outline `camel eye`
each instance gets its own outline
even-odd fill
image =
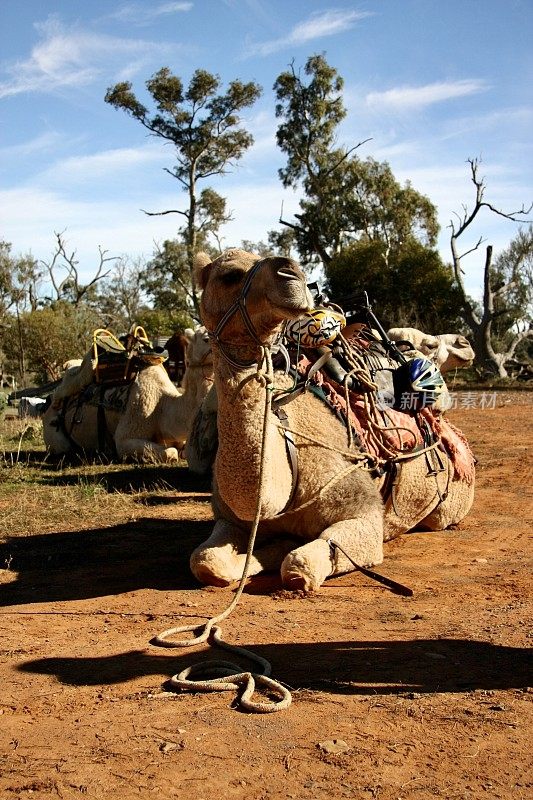
[[[243,271],[239,269],[233,269],[225,272],[220,275],[220,279],[224,285],[229,286],[235,285],[240,282],[244,275]]]

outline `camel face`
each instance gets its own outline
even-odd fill
[[[313,305],[304,274],[296,262],[290,259],[278,257],[269,257],[263,259],[240,250],[229,250],[214,261],[198,269],[197,278],[203,289],[201,307],[203,323],[212,333],[228,314],[228,317],[221,332],[221,340],[240,344],[250,341],[250,331],[238,309],[239,302],[245,306],[249,319],[253,319],[253,328],[256,335],[261,341],[266,341],[284,320],[297,317]]]
[[[438,351],[439,355],[436,360],[442,372],[445,372],[460,368],[466,368],[472,365],[475,357],[474,351],[466,337],[459,334],[443,334],[438,337],[440,342]]]
[[[388,337],[394,341],[408,341],[420,352],[432,360],[439,368],[442,373],[456,369],[470,367],[475,357],[474,351],[467,338],[460,334],[449,334],[431,335],[414,328],[393,328],[388,331]]]

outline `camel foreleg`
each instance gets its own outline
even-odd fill
[[[179,460],[179,454],[177,449],[173,447],[169,447],[144,439],[131,439],[115,437],[115,444],[118,456],[122,459],[129,459],[147,462],[151,461],[164,462],[174,462]]]
[[[239,528],[226,520],[220,519],[216,522],[213,532],[210,537],[193,551],[190,561],[191,570],[199,581],[208,585],[226,586],[241,579],[245,565],[249,536],[249,532]],[[294,542],[276,538],[264,543],[258,543],[250,559],[247,575],[252,576],[265,571],[278,570],[285,556],[294,547]]]
[[[366,567],[381,563],[383,559],[383,519],[382,508],[378,507],[367,513],[364,518],[343,520],[330,525],[318,538],[290,552],[282,563],[281,572],[283,584],[288,588],[314,591],[318,589],[327,577],[348,572],[354,569],[353,565],[340,550],[330,545],[330,540],[336,541],[350,556],[357,565]]]

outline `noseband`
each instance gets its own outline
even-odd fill
[[[265,262],[265,259],[258,259],[247,274],[239,295],[233,304],[229,308],[219,322],[214,331],[207,331],[210,339],[215,342],[226,361],[233,367],[237,369],[247,368],[258,362],[253,360],[249,362],[240,362],[235,360],[228,354],[225,344],[220,337],[222,332],[229,321],[237,312],[239,312],[248,332],[256,344],[263,348],[264,343],[260,340],[246,307],[246,300],[251,287],[251,283],[258,272]]]

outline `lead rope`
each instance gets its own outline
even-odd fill
[[[242,708],[248,711],[259,713],[268,713],[280,711],[289,707],[292,699],[290,692],[281,684],[270,677],[271,665],[267,660],[244,648],[224,642],[222,638],[221,628],[216,624],[227,618],[237,606],[247,580],[249,567],[261,514],[263,491],[265,457],[267,450],[268,421],[271,408],[271,393],[268,388],[273,382],[273,368],[270,348],[262,346],[256,374],[252,376],[265,387],[265,397],[259,480],[256,511],[250,534],[243,572],[233,599],[224,611],[208,620],[204,625],[186,625],[167,629],[153,639],[152,643],[158,646],[169,648],[191,647],[204,642],[217,645],[222,648],[245,656],[259,664],[262,670],[260,673],[242,672],[240,667],[233,662],[213,660],[192,665],[170,679],[169,684],[172,689],[203,692],[236,690],[241,691],[239,702]],[[251,700],[257,685],[280,699],[264,702]],[[170,641],[168,637],[191,631],[201,631],[193,638],[180,641]],[[208,674],[217,675],[217,677],[198,679],[191,679],[192,674],[198,676]]]

